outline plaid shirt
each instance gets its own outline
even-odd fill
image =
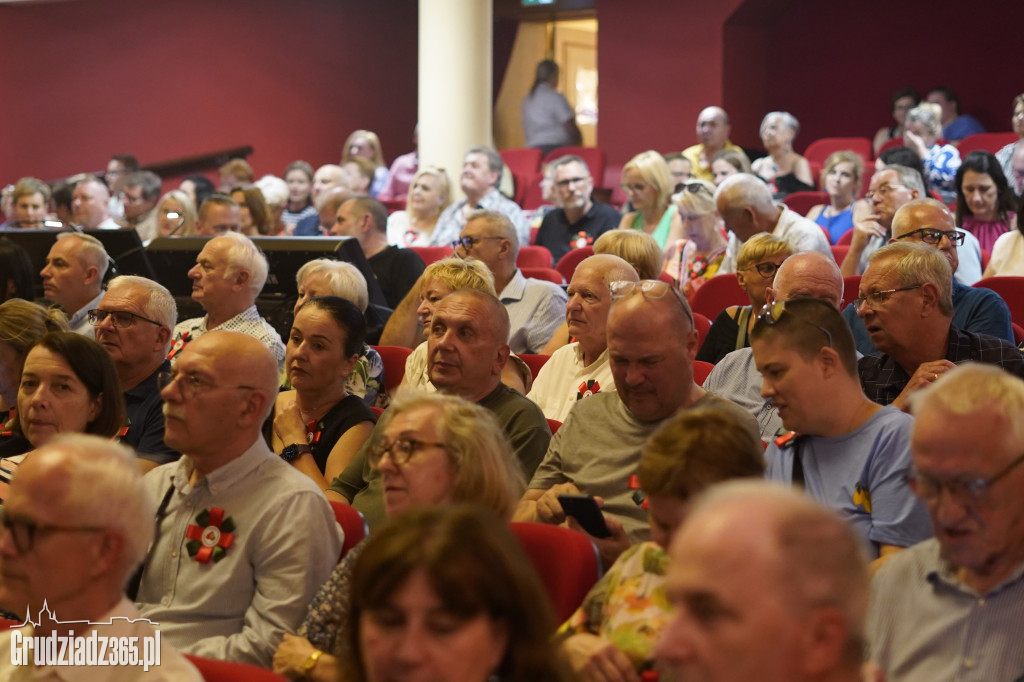
[[[995,337],[963,331],[951,325],[945,358],[956,364],[972,361],[996,365],[1024,380],[1024,354],[1010,343]],[[889,356],[879,352],[862,358],[858,363],[860,378],[867,397],[874,402],[885,405],[892,403],[905,388],[911,377],[898,363]]]

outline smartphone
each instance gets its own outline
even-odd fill
[[[592,496],[577,494],[562,494],[557,497],[566,515],[575,519],[586,532],[597,538],[605,538],[610,536],[611,534],[604,520],[600,507]]]

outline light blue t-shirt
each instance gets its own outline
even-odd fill
[[[908,547],[931,537],[933,533],[926,507],[915,496],[905,481],[905,475],[912,462],[909,449],[913,418],[891,405],[878,410],[863,426],[848,434],[829,438],[802,436],[781,449],[773,441],[766,450],[766,479],[788,484],[792,482],[794,454],[798,449],[802,458],[806,492],[816,500],[846,517],[866,541],[871,558],[878,558],[880,543]]]

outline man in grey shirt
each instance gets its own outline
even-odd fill
[[[873,579],[867,629],[869,659],[892,682],[904,680],[961,680],[1012,681],[1024,676],[1024,649],[1021,645],[1024,617],[1024,483],[1024,381],[992,365],[969,364],[948,372],[911,400],[915,419],[911,446],[914,466],[909,481],[930,512],[935,537],[894,555]]]

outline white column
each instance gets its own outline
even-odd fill
[[[465,151],[474,145],[492,145],[492,41],[493,19],[492,3],[488,0],[419,0],[418,94],[419,150],[419,164],[444,167],[452,184],[453,201],[462,197],[459,180]]]

